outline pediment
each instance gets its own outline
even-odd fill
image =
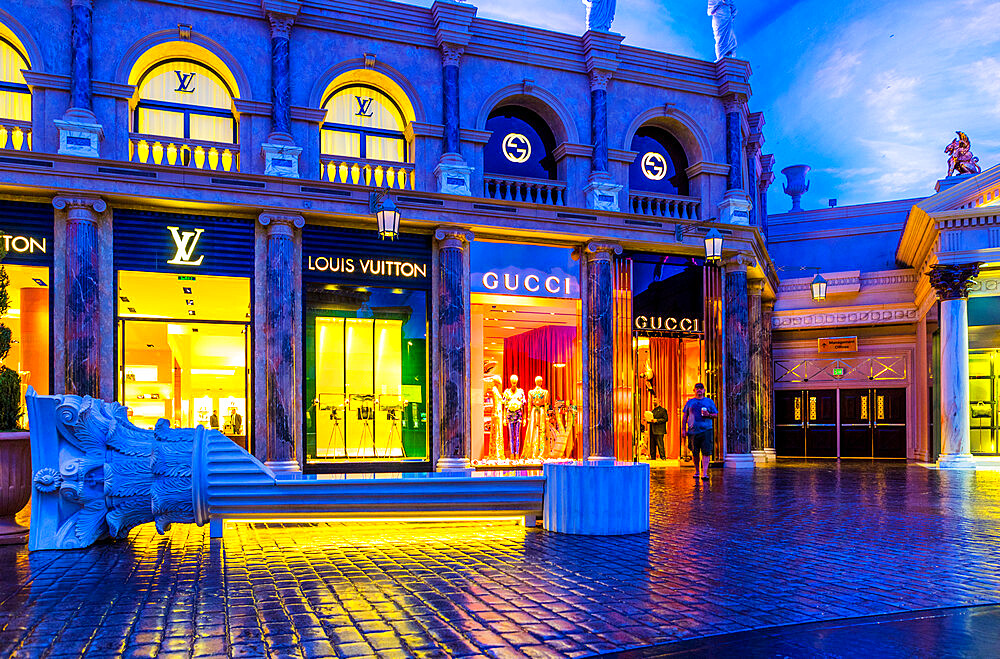
[[[928,214],[979,207],[985,205],[1000,205],[1000,163],[991,168],[976,175],[967,175],[944,180],[961,179],[938,192],[915,205]]]

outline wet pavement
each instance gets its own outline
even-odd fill
[[[499,523],[458,526],[399,524],[241,524],[229,526],[223,543],[208,540],[207,529],[179,525],[162,537],[146,525],[125,540],[80,551],[27,553],[23,548],[0,547],[0,656],[53,657],[314,657],[581,656],[638,648],[649,656],[732,652],[726,656],[854,656],[901,648],[916,656],[947,656],[953,651],[926,647],[938,633],[958,655],[976,655],[975,639],[989,636],[961,632],[990,621],[989,608],[911,612],[1000,603],[1000,471],[944,472],[899,464],[782,463],[748,472],[715,472],[709,485],[693,481],[689,468],[652,470],[652,533],[614,538],[568,536]]]

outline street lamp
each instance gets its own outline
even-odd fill
[[[713,227],[707,233],[704,238],[705,258],[709,261],[717,261],[721,259],[723,244],[723,234],[717,229]],[[675,226],[675,240],[680,243],[684,236],[702,226],[702,224],[684,226],[679,224]]]
[[[812,299],[815,301],[826,300],[827,285],[827,281],[817,272],[810,285],[812,294]]]
[[[374,214],[377,222],[377,228],[380,238],[393,240],[398,236],[399,230],[400,214],[392,197],[386,189],[382,191],[374,191],[370,193],[369,204],[370,213]]]

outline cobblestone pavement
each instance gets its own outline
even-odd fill
[[[692,481],[690,469],[655,469],[652,475],[652,533],[614,538],[559,535],[497,523],[460,527],[404,524],[352,525],[239,524],[228,527],[223,545],[208,539],[206,530],[182,525],[161,537],[149,526],[135,530],[127,540],[79,551],[27,553],[23,548],[0,547],[0,656],[55,657],[316,657],[579,656],[740,631],[831,619],[1000,602],[1000,472],[948,473],[901,464],[783,464],[747,472],[714,473],[710,485]]]

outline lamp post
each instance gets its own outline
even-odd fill
[[[370,213],[375,215],[378,233],[380,238],[393,240],[398,236],[399,230],[400,214],[394,200],[387,190],[370,192],[369,205]]]

